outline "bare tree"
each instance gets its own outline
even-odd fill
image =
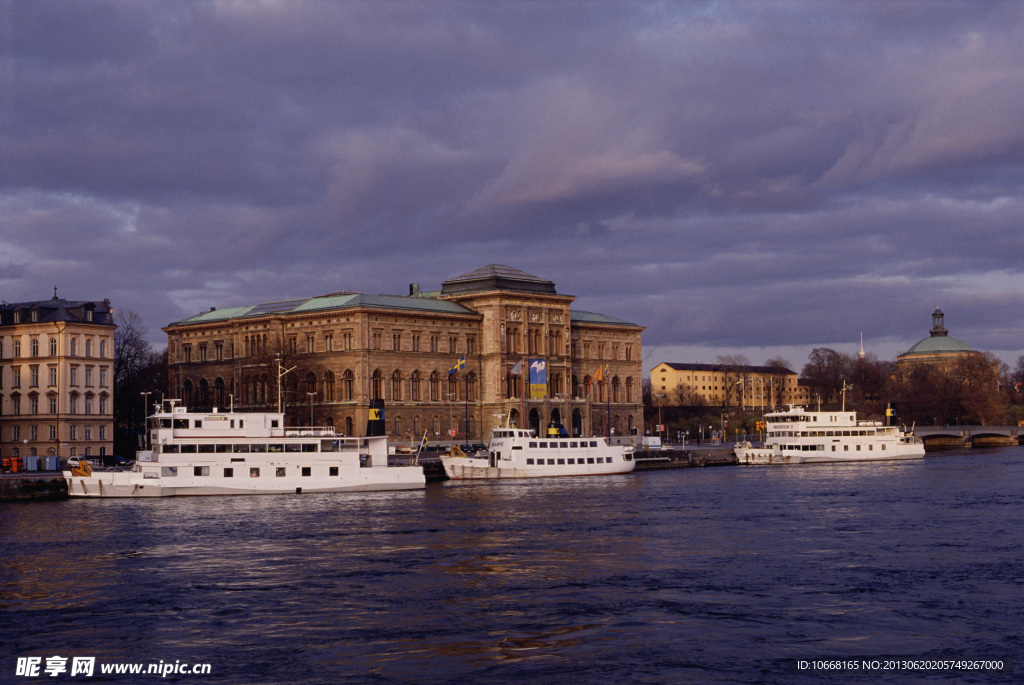
[[[155,352],[147,339],[147,330],[140,316],[131,309],[115,312],[114,322],[117,326],[114,336],[114,353],[113,376],[114,387],[113,404],[115,431],[115,452],[130,455],[139,447],[139,438],[144,432],[144,426],[148,408],[144,406],[144,393],[150,393],[155,400],[167,390],[167,362],[166,351]]]

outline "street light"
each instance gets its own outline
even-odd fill
[[[145,436],[145,446],[148,451],[149,447],[149,433],[147,429],[148,409],[148,396],[152,393],[149,391],[143,391],[139,394],[142,395],[144,400],[142,421],[143,425],[143,432]]]
[[[658,431],[659,437],[661,437],[662,425],[662,402],[659,400],[658,404],[659,414]],[[655,394],[654,397],[656,398],[664,398],[665,394]]]
[[[313,399],[317,394],[316,391],[305,393],[309,396],[310,404],[310,428],[312,429],[314,424],[313,421]]]
[[[454,428],[452,408],[452,403],[454,396],[455,398],[456,393],[446,393],[446,397],[448,398],[449,412],[450,423],[449,438],[454,440]]]

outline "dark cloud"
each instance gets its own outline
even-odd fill
[[[201,310],[346,289],[395,293],[414,281],[435,289],[442,280],[488,263],[506,263],[553,280],[582,307],[643,324],[649,353],[702,356],[739,350],[756,362],[784,349],[797,367],[804,361],[795,351],[864,338],[889,354],[926,335],[934,305],[942,305],[955,335],[981,349],[1020,353],[1023,233],[1024,8],[1013,2],[790,3],[454,2],[12,2],[0,9],[0,298],[38,299],[56,282],[67,297],[105,297],[144,316],[156,341],[158,327]]]

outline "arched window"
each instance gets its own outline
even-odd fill
[[[571,389],[572,397],[577,398],[581,397],[580,392],[579,379],[577,375],[573,374],[571,380],[572,387]]]
[[[184,381],[182,388],[183,390],[183,399],[186,407],[193,408],[193,383],[189,378]]]
[[[626,393],[625,401],[629,403],[634,401],[634,394],[633,381],[632,377],[627,377],[625,385]],[[632,422],[630,426],[632,429]]]
[[[224,406],[226,397],[225,388],[225,382],[223,378],[219,377],[215,379],[214,388],[214,404],[217,406]]]
[[[620,381],[617,375],[612,380],[612,395],[611,402],[620,402]]]
[[[411,400],[417,402],[421,400],[421,373],[417,370],[412,373],[411,378]]]
[[[50,356],[57,356],[57,340],[54,336],[49,339],[49,352]],[[101,348],[103,344],[101,341]]]
[[[354,389],[354,373],[351,369],[344,371],[342,378],[342,401],[353,401],[355,396]],[[347,434],[351,435],[351,430],[349,429]]]
[[[304,385],[304,392],[308,394],[317,392],[317,382],[315,373],[313,371],[309,371],[305,376]]]
[[[106,347],[106,340],[100,340],[100,358],[106,358],[107,354]]]
[[[372,374],[371,379],[371,399],[383,399],[382,388],[383,375],[380,369],[376,369]]]
[[[459,386],[457,374],[449,374],[448,379],[446,395],[446,399],[450,402],[455,402],[460,401],[459,390]]]
[[[395,370],[391,377],[391,401],[402,401],[402,375],[400,370]],[[395,434],[397,435],[399,431],[397,429],[397,418],[396,421],[396,429]]]
[[[323,387],[324,398],[322,399],[326,402],[335,402],[335,378],[333,372],[327,371],[324,376]]]
[[[437,371],[433,371],[430,376],[429,380],[430,390],[430,401],[435,402],[440,401],[440,379]]]
[[[347,416],[344,423],[345,427],[345,435],[349,436],[353,435],[353,421],[351,416]]]
[[[198,406],[205,408],[209,406],[209,402],[210,398],[209,393],[209,386],[208,382],[204,377],[199,381]]]
[[[470,372],[466,377],[466,400],[470,402],[475,402],[477,399],[477,377],[475,372]]]
[[[77,339],[73,337],[70,340],[70,345],[69,352],[70,356],[77,356]]]
[[[85,344],[85,357],[92,357],[92,339],[86,339]]]

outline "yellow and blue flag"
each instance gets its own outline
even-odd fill
[[[466,358],[464,354],[447,373],[450,375],[464,369],[465,368]]]

